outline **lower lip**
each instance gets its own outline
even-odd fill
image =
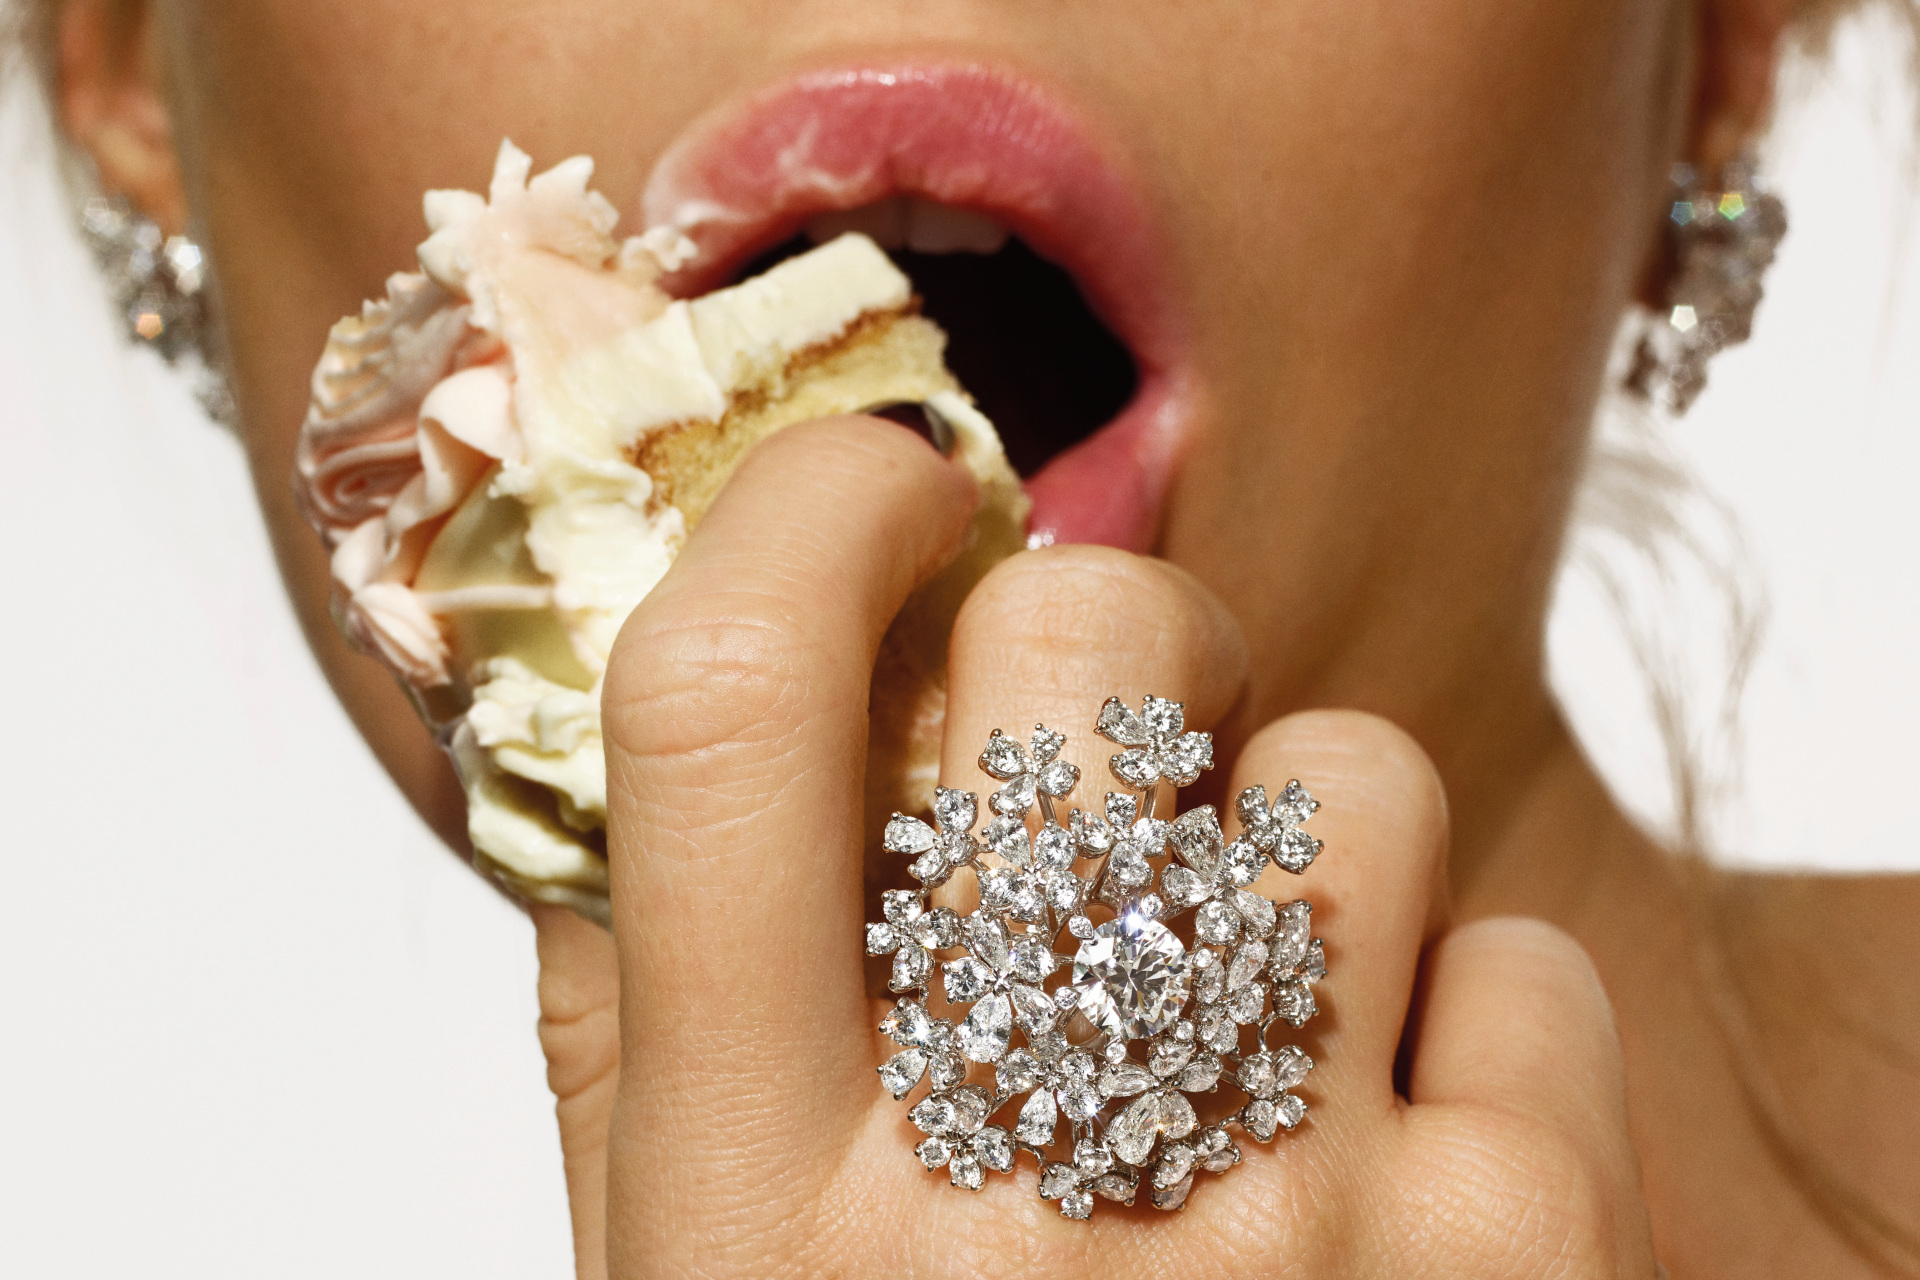
[[[1190,416],[1181,369],[1184,344],[1156,264],[1162,260],[1140,199],[1079,115],[1030,82],[978,65],[918,64],[903,67],[842,69],[802,75],[702,119],[658,162],[644,197],[645,223],[681,228],[701,250],[694,263],[669,283],[684,294],[713,288],[750,256],[791,236],[816,212],[854,208],[897,193],[976,210],[993,217],[1074,276],[1094,309],[1133,353],[1140,377],[1138,393],[1116,419],[1051,461],[1028,481],[1033,539],[1042,542],[1094,542],[1142,552],[1153,545],[1179,441]]]

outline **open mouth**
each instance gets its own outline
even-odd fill
[[[875,240],[913,281],[925,311],[948,335],[947,363],[997,428],[1011,463],[1024,480],[1038,475],[1055,458],[1115,420],[1135,395],[1139,380],[1130,351],[1094,314],[1073,278],[985,214],[894,195],[859,208],[815,215],[800,234],[751,260],[738,274],[742,279],[847,231],[858,231]]]
[[[888,250],[917,287],[925,312],[949,333],[948,364],[996,425],[1033,501],[1030,542],[1096,542],[1144,552],[1156,541],[1164,495],[1190,418],[1185,342],[1161,279],[1159,241],[1139,197],[1094,130],[1052,94],[1001,70],[971,64],[812,72],[703,117],[661,158],[646,189],[645,224],[674,226],[692,238],[699,255],[667,285],[680,294],[705,292],[848,230],[862,231]]]

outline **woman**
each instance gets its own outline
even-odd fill
[[[1044,101],[1097,159],[1107,195],[1080,257],[1155,413],[1034,450],[1035,527],[1061,544],[1014,558],[975,591],[955,632],[942,780],[960,786],[988,729],[1021,716],[1074,725],[1114,689],[1175,695],[1217,739],[1221,797],[1254,780],[1309,779],[1329,853],[1311,885],[1335,974],[1314,1036],[1313,1124],[1175,1218],[1112,1216],[1085,1231],[1010,1185],[957,1197],[902,1158],[900,1114],[873,1088],[870,986],[845,942],[861,919],[858,784],[873,647],[903,596],[951,555],[975,498],[963,477],[909,435],[874,419],[829,420],[777,437],[752,457],[625,630],[606,687],[614,933],[538,908],[545,1046],[565,1148],[580,1274],[1297,1274],[1848,1275],[1919,1262],[1912,1075],[1920,884],[1686,878],[1612,806],[1543,683],[1542,617],[1617,322],[1633,301],[1662,302],[1684,269],[1667,242],[1673,165],[1726,176],[1763,125],[1776,53],[1788,30],[1832,16],[1786,0],[1427,0],[1397,9],[1219,0],[1204,5],[520,4],[154,3],[70,0],[43,10],[62,123],[102,180],[173,234],[191,227],[216,264],[232,393],[285,575],[323,665],[369,742],[422,813],[457,844],[461,809],[442,757],[388,679],[339,640],[325,614],[327,567],[286,486],[310,365],[325,331],[411,254],[421,189],[472,185],[505,134],[540,158],[594,154],[598,186],[635,222],[656,159],[712,144],[711,113],[769,101],[871,154],[890,194],[941,198],[945,141],[908,127],[945,103],[977,104],[964,141],[990,140],[1009,103]],[[1872,1015],[1880,1047],[1806,1013],[1802,985],[1726,981],[1784,956]],[[1690,377],[1684,347],[1651,354],[1675,389]],[[903,107],[849,111],[855,90]]]

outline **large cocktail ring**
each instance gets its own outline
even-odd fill
[[[1038,725],[1026,747],[995,729],[978,763],[999,785],[988,797],[984,827],[977,794],[939,787],[929,822],[896,813],[884,830],[885,849],[910,857],[917,888],[884,893],[884,921],[866,926],[867,952],[891,957],[890,988],[900,996],[879,1027],[900,1049],[878,1070],[884,1086],[925,1136],[914,1152],[927,1170],[947,1169],[953,1187],[979,1191],[989,1173],[1011,1173],[1021,1151],[1039,1164],[1039,1193],[1070,1219],[1089,1219],[1096,1195],[1131,1205],[1144,1186],[1150,1204],[1167,1211],[1183,1207],[1197,1172],[1223,1173],[1241,1161],[1235,1131],[1263,1143],[1303,1122],[1308,1106],[1295,1093],[1314,1065],[1298,1045],[1269,1043],[1277,1023],[1299,1029],[1316,1011],[1314,984],[1326,973],[1321,941],[1311,936],[1311,906],[1303,899],[1280,905],[1249,889],[1269,863],[1301,874],[1323,847],[1301,827],[1319,805],[1296,780],[1271,799],[1262,785],[1245,789],[1235,801],[1242,832],[1229,842],[1210,804],[1163,821],[1155,802],[1213,767],[1210,734],[1184,731],[1183,704],[1147,696],[1139,713],[1109,697],[1094,729],[1122,749],[1109,764],[1123,790],[1107,792],[1101,814],[1072,810],[1063,826],[1055,807],[1079,783],[1080,769],[1062,759],[1066,736]]]

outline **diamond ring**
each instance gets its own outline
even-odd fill
[[[1063,826],[1055,806],[1080,780],[1080,769],[1062,759],[1067,737],[1039,724],[1026,747],[995,729],[978,763],[994,782],[983,826],[978,794],[938,787],[929,822],[896,813],[885,829],[884,848],[913,859],[909,872],[921,887],[886,892],[883,921],[866,926],[867,952],[892,957],[890,988],[900,996],[879,1027],[900,1049],[878,1071],[889,1095],[911,1105],[908,1118],[925,1136],[914,1152],[928,1171],[946,1168],[953,1187],[979,1191],[989,1173],[1011,1173],[1021,1151],[1040,1167],[1039,1193],[1070,1219],[1088,1220],[1097,1196],[1131,1205],[1143,1188],[1156,1209],[1181,1209],[1199,1172],[1221,1174],[1241,1161],[1236,1131],[1263,1143],[1303,1122],[1307,1104],[1294,1093],[1314,1065],[1298,1045],[1269,1043],[1277,1024],[1300,1028],[1316,1011],[1313,987],[1326,971],[1306,900],[1277,904],[1249,889],[1269,862],[1298,875],[1323,847],[1301,827],[1319,805],[1296,780],[1271,801],[1261,785],[1245,789],[1235,801],[1243,832],[1228,842],[1213,806],[1198,806],[1168,821],[1155,816],[1159,791],[1189,785],[1213,765],[1211,735],[1184,730],[1183,704],[1148,696],[1138,712],[1109,697],[1094,728],[1118,748],[1109,769],[1123,790],[1107,792],[1101,814],[1072,810]],[[934,894],[964,869],[975,879],[978,905],[963,915]]]

